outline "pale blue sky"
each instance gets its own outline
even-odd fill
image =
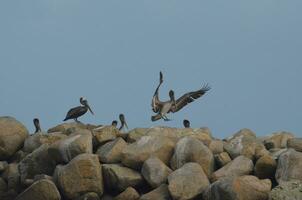
[[[25,123],[29,130],[33,132],[32,118],[40,117],[42,128],[45,130],[61,122],[70,108],[79,105],[79,97],[85,95],[96,115],[87,114],[79,120],[86,123],[110,124],[121,112],[125,114],[130,128],[163,125],[180,127],[184,118],[189,119],[193,127],[208,126],[216,137],[228,136],[242,128],[250,128],[260,135],[264,135],[280,130],[288,130],[302,137],[302,97],[301,93],[302,77],[302,0],[285,1],[281,0],[226,1],[200,0],[183,1],[151,0],[122,1],[76,0],[2,0],[0,4],[0,77],[1,104],[0,115],[10,115]],[[208,94],[177,113],[169,116],[174,121],[168,122],[151,122],[150,117],[153,113],[150,106],[151,98],[158,82],[158,74],[161,69],[164,74],[165,81],[160,91],[162,99],[167,98],[169,89],[174,89],[177,97],[188,91],[199,89],[203,83],[208,82],[213,88]]]

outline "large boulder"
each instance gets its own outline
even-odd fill
[[[21,177],[21,182],[24,183],[26,179],[33,179],[35,175],[41,174],[52,175],[56,166],[56,162],[50,156],[48,152],[49,146],[50,145],[44,144],[30,154],[25,157],[19,164],[18,166]]]
[[[8,163],[5,161],[0,161],[0,172],[1,174],[4,170],[5,172],[6,167],[7,169]]]
[[[223,167],[216,171],[212,174],[212,181],[215,181],[221,178],[228,176],[235,176],[248,175],[253,171],[254,165],[252,161],[248,158],[244,156],[240,156],[238,157],[237,157],[229,163]]]
[[[127,189],[114,198],[114,200],[137,200],[141,197],[140,196],[137,191],[133,188],[132,187],[128,187]]]
[[[209,186],[205,191],[203,195],[203,200],[267,200],[269,193],[271,189],[271,181],[268,179],[260,180],[256,177],[252,176],[241,176],[239,177],[227,177],[220,179]]]
[[[224,145],[223,141],[219,140],[212,140],[209,145],[209,149],[211,150],[213,154],[219,154],[223,152],[224,150]]]
[[[201,196],[202,193],[207,187],[210,184],[208,179],[202,168],[199,164],[195,163],[186,163],[185,165],[171,173],[168,177],[168,188],[173,199],[178,199],[187,200],[196,198]]]
[[[181,167],[185,164],[189,162],[195,162],[201,165],[204,171],[208,177],[210,177],[214,169],[214,157],[212,153],[207,146],[206,146],[200,141],[194,138],[189,137],[185,137],[181,139],[180,139],[177,144],[174,151],[174,154],[171,160],[171,168],[175,170]]]
[[[66,135],[59,133],[55,133],[45,134],[38,133],[31,135],[25,140],[23,149],[24,151],[25,152],[30,153],[32,152],[39,147],[44,144],[49,144],[49,145],[54,143],[55,142],[64,138],[66,138]]]
[[[70,135],[72,133],[84,130],[90,130],[90,131],[96,128],[101,127],[100,125],[96,126],[97,125],[86,124],[74,122],[70,122],[72,123],[66,123],[60,124],[52,128],[48,129],[47,133],[59,132],[63,133],[61,134]]]
[[[100,198],[98,194],[94,192],[89,192],[82,195],[83,196],[78,197],[75,199],[73,200],[100,200]]]
[[[105,126],[97,128],[92,131],[94,140],[96,144],[94,145],[97,146],[107,143],[106,142],[115,140],[119,134],[119,130],[116,127],[112,126]]]
[[[265,178],[273,179],[274,176],[276,171],[277,164],[275,160],[270,155],[266,155],[258,159],[255,165],[254,173],[255,175],[256,176],[261,179],[267,179]]]
[[[224,166],[230,162],[232,161],[232,160],[227,152],[223,152],[219,154],[217,154],[214,156],[216,164],[218,167],[219,168],[223,167]]]
[[[103,179],[102,175],[101,166],[97,155],[89,154],[80,154],[70,161],[67,165],[63,166],[58,165],[55,171],[55,175],[54,176],[57,184],[65,198],[69,199],[73,199],[78,197],[85,193],[90,192],[96,192],[100,197],[103,193]]]
[[[150,157],[149,159],[145,161],[142,167],[141,173],[145,179],[149,184],[151,187],[156,188],[160,186],[162,184],[166,182],[168,176],[172,171],[171,169],[164,164],[161,160],[156,157]]]
[[[114,163],[118,163],[121,161],[122,155],[122,151],[126,148],[127,144],[122,138],[118,138],[113,141],[109,142],[108,142],[100,147],[97,151],[96,153],[99,157],[100,161],[103,163],[109,163],[107,164]]]
[[[41,180],[34,183],[17,197],[16,200],[60,200],[61,198],[60,194],[54,183],[52,181],[44,179],[45,180]]]
[[[140,197],[140,200],[171,200],[172,198],[171,199],[170,193],[168,189],[168,186],[166,184],[162,184],[162,185],[148,193],[145,194]]]
[[[13,190],[17,193],[21,191],[22,190],[22,186],[20,182],[20,174],[18,170],[18,164],[14,163],[9,163],[4,172],[3,171],[2,176],[7,183],[8,190]]]
[[[302,153],[300,152],[298,152],[293,149],[288,149],[288,150],[280,155],[278,162],[275,178],[280,185],[281,182],[294,180],[298,180],[302,181]]]
[[[292,148],[296,150],[297,151],[302,152],[302,138],[290,138],[292,139],[288,139],[287,142],[287,146],[288,148]]]
[[[15,153],[22,147],[25,140],[28,136],[29,135],[28,131],[24,125],[15,119],[11,117],[0,117],[0,160],[5,160],[12,156]]]
[[[284,182],[276,187],[270,192],[269,196],[269,200],[301,200],[302,198],[302,182],[300,181],[291,181],[287,182]]]
[[[121,166],[122,165],[116,164],[104,164],[103,163],[102,168],[104,179],[105,187],[110,190],[117,191],[121,192],[125,190],[129,187],[135,187],[141,185],[143,182],[143,178],[140,173],[129,168]]]
[[[286,148],[287,146],[287,141],[292,138],[294,138],[294,136],[293,134],[289,132],[281,131],[282,132],[277,132],[272,134],[271,137],[270,137],[264,141],[264,143],[267,149],[278,148]]]
[[[51,145],[48,151],[49,151],[49,155],[58,163],[67,163],[75,157],[80,154],[87,153],[89,154],[92,153],[92,136],[89,130],[81,130],[80,132],[76,132],[70,135],[64,139],[58,141]]]
[[[7,192],[7,184],[3,178],[1,176],[0,178],[0,194],[5,192],[6,190]]]
[[[172,156],[175,143],[168,138],[167,137],[159,136],[144,136],[136,142],[129,145],[123,150],[122,155],[122,161],[123,165],[127,166],[134,169],[140,169],[145,160],[146,160],[152,155],[156,156],[166,164],[168,164],[171,157]]]

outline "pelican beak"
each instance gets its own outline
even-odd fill
[[[124,124],[127,129],[128,129],[128,126],[125,120]]]
[[[94,115],[94,113],[88,104],[87,106],[92,115]]]

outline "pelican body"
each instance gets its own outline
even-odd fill
[[[77,123],[78,121],[79,123],[78,118],[81,116],[85,114],[88,110],[94,115],[94,114],[89,105],[87,100],[82,97],[80,99],[80,104],[81,102],[82,106],[79,106],[72,108],[68,111],[66,116],[64,120],[63,121],[69,120],[70,119],[74,119]]]
[[[120,128],[118,129],[121,130],[125,127],[128,129],[128,126],[126,122],[125,117],[123,114],[120,114],[119,117],[121,124]]]
[[[39,119],[38,118],[34,118],[33,121],[36,131],[35,129],[35,133],[41,132],[41,127],[40,126]]]

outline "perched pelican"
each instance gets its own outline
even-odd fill
[[[158,113],[160,109],[160,105],[163,103],[159,100],[159,88],[163,82],[163,75],[161,71],[160,72],[160,78],[159,85],[157,87],[152,99],[152,105],[151,103],[152,109],[155,113]]]
[[[166,116],[167,113],[173,112],[173,113],[177,112],[190,103],[204,95],[207,91],[211,89],[208,84],[206,84],[199,90],[187,93],[182,96],[175,101],[174,92],[173,90],[170,90],[169,94],[170,98],[170,100],[165,102],[159,103],[158,104],[158,105],[160,109],[157,115],[151,117],[151,120],[154,121],[161,119],[161,118],[165,120],[165,121],[169,121],[169,120]]]
[[[34,118],[33,121],[36,131],[35,129],[35,133],[41,132],[41,130],[39,120],[38,118]]]
[[[126,122],[125,117],[123,114],[120,114],[119,117],[121,124],[120,128],[118,129],[121,130],[125,127],[124,126],[128,129],[128,126]]]
[[[118,122],[116,120],[112,121],[112,124],[111,125],[115,127],[117,127]]]
[[[183,119],[183,124],[185,128],[190,128],[190,121],[186,119],[184,121]]]
[[[73,119],[77,122],[79,122],[77,118],[85,114],[88,110],[94,115],[94,114],[89,105],[87,100],[82,97],[80,99],[80,104],[81,102],[82,106],[78,106],[73,108],[69,110],[67,114],[65,119],[62,121],[70,120],[68,119]]]

